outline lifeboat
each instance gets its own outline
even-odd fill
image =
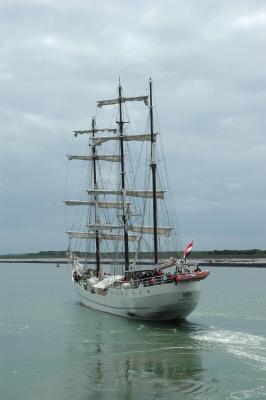
[[[209,271],[200,271],[196,272],[188,273],[177,275],[175,279],[177,281],[175,282],[189,281],[202,280],[204,279],[210,274]]]

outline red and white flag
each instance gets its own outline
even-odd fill
[[[184,257],[184,259],[190,255],[193,245],[193,241],[189,243],[184,250],[183,259]]]

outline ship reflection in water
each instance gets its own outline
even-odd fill
[[[186,322],[181,323],[140,323],[136,321],[129,321],[122,318],[110,316],[91,310],[91,314],[86,310],[88,316],[86,322],[82,321],[74,327],[82,330],[74,334],[78,341],[69,348],[69,354],[79,370],[78,381],[72,383],[72,389],[84,394],[78,399],[133,399],[178,398],[184,396],[193,396],[213,393],[214,387],[208,383],[204,383],[203,374],[204,370],[201,359],[200,350],[200,344],[193,337],[200,327]],[[81,308],[82,318],[86,315]]]

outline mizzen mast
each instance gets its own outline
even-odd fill
[[[119,129],[120,145],[121,167],[121,187],[123,202],[125,205],[126,201],[125,172],[124,153],[123,128],[124,124],[122,110],[122,88],[120,82],[119,83],[118,91],[119,99],[119,118],[118,123]],[[122,219],[124,228],[124,241],[125,263],[125,271],[128,271],[129,267],[129,253],[128,238],[127,215],[127,211],[125,207],[123,207]]]
[[[149,94],[150,102],[149,106],[150,114],[150,129],[151,151],[151,161],[150,165],[152,173],[152,182],[153,204],[153,228],[154,250],[154,260],[155,264],[158,264],[158,240],[157,217],[157,199],[156,176],[156,167],[157,169],[156,160],[156,136],[154,133],[153,111],[152,86],[152,81],[150,78],[149,85]]]
[[[96,267],[96,276],[98,277],[100,273],[100,246],[99,233],[98,229],[96,229],[95,234],[95,247]],[[96,159],[97,155],[96,154],[96,147],[92,145],[92,154],[93,174],[93,186],[94,190],[98,190],[97,180]],[[91,128],[92,132],[92,138],[96,137],[95,136],[95,128],[96,122],[94,116],[92,119],[92,124]],[[95,225],[99,223],[97,206],[95,206],[94,211],[94,219]],[[97,193],[94,193],[94,199],[96,205],[97,203]]]

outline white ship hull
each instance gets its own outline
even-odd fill
[[[111,287],[107,289],[105,295],[101,295],[88,291],[78,283],[74,282],[75,287],[78,293],[81,303],[85,306],[101,311],[124,317],[143,320],[163,321],[177,319],[184,319],[193,311],[199,302],[200,292],[200,281],[193,281],[191,282],[183,282],[176,285],[172,283],[151,286],[147,287],[141,286],[133,289],[115,288]]]

